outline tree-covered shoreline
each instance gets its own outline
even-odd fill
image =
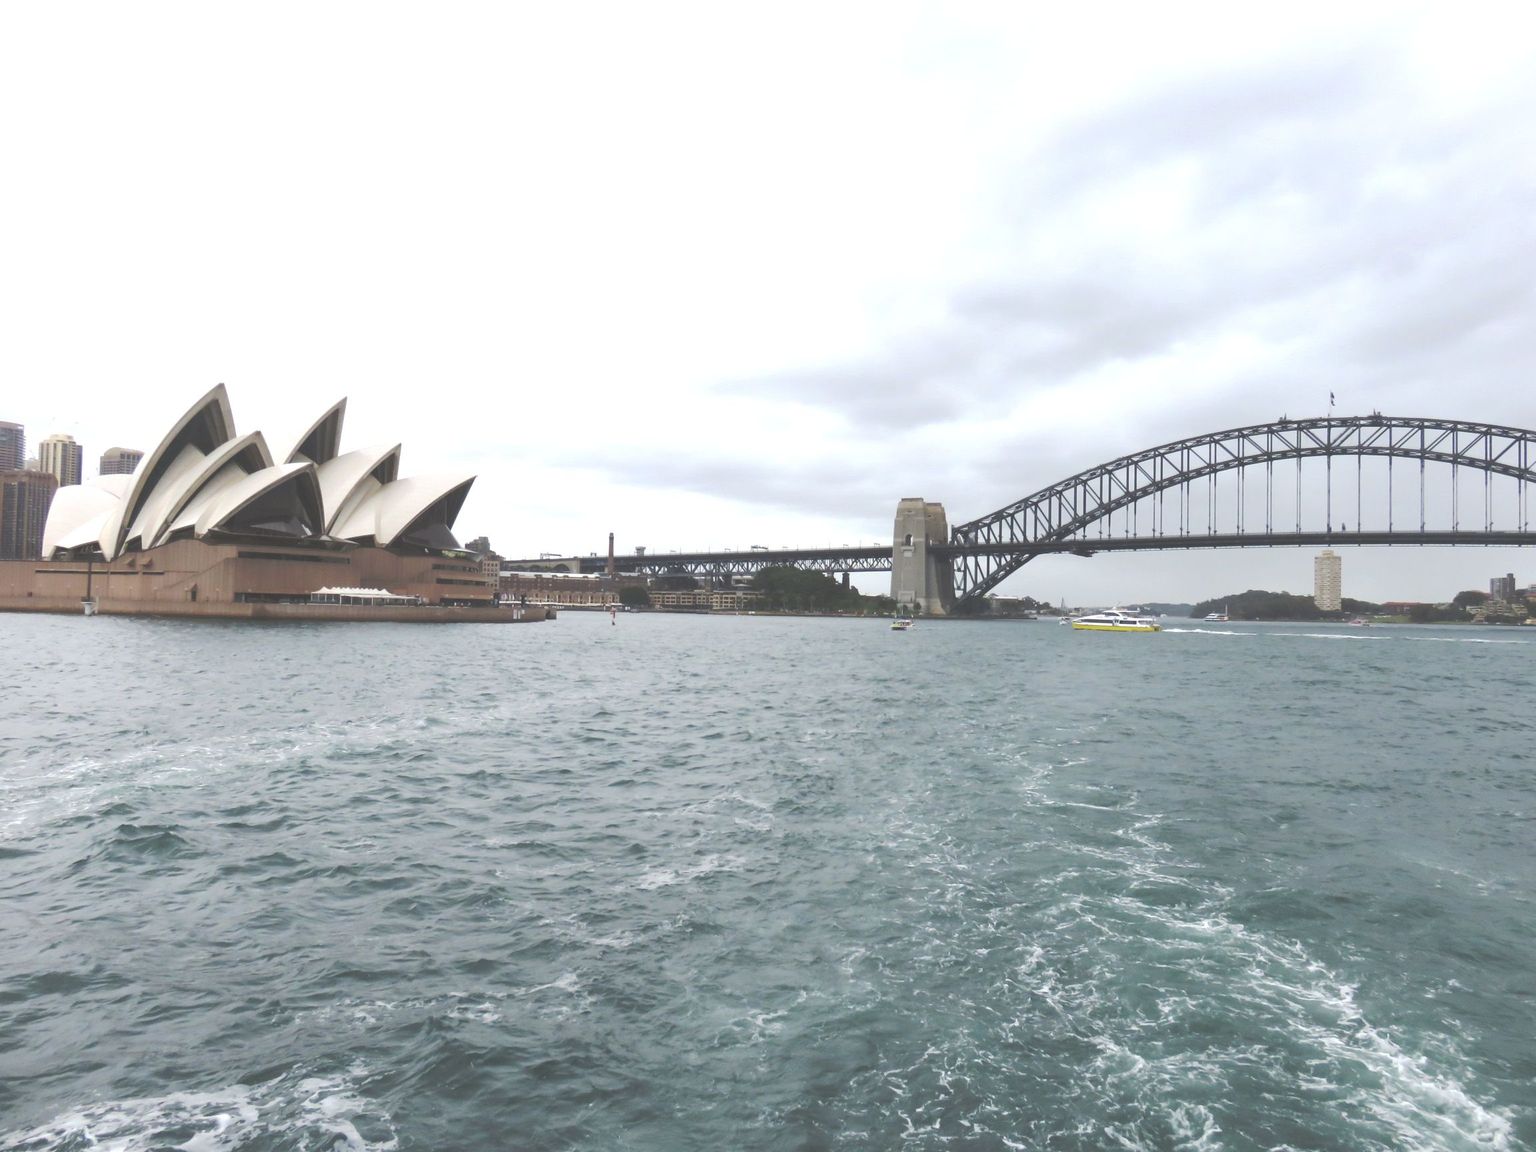
[[[1343,598],[1340,611],[1320,610],[1310,596],[1251,589],[1197,603],[1189,612],[1190,618],[1199,619],[1215,612],[1235,621],[1321,621],[1383,616],[1414,623],[1470,623],[1477,622],[1518,624],[1526,618],[1528,607],[1522,602],[1510,605],[1492,603],[1487,593],[1471,590],[1458,593],[1450,603],[1396,605],[1391,608],[1372,602]]]

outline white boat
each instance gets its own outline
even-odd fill
[[[1228,622],[1227,608],[1225,605],[1220,613],[1209,613],[1204,618],[1204,622]]]
[[[1161,625],[1156,618],[1117,609],[1111,609],[1073,619],[1070,625],[1076,630],[1090,630],[1120,632],[1156,632],[1161,630]]]
[[[892,630],[897,630],[904,631],[912,628],[913,622],[910,618],[901,617],[893,619],[890,626]]]

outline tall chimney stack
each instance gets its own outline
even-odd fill
[[[607,575],[611,581],[616,575],[616,569],[614,543],[615,539],[613,531],[609,533],[607,568]]]

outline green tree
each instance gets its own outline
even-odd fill
[[[1376,603],[1344,597],[1341,601],[1342,608],[1345,613],[1360,616],[1382,614],[1384,610],[1382,605]]]
[[[1319,610],[1311,597],[1261,590],[1249,590],[1242,593],[1222,597],[1202,602],[1194,606],[1190,614],[1193,619],[1224,609],[1231,620],[1316,620],[1324,618],[1327,614]]]
[[[646,588],[638,585],[626,585],[620,588],[618,596],[621,605],[631,608],[650,607],[652,603],[650,595]]]
[[[1407,609],[1410,622],[1423,623],[1466,622],[1470,617],[1470,612],[1465,608],[1449,604],[1414,604]]]
[[[651,582],[653,586],[662,591],[689,591],[696,590],[699,586],[699,581],[685,571],[679,570],[673,570],[659,576],[654,577]]]
[[[834,577],[828,574],[784,566],[762,568],[752,579],[752,587],[761,597],[761,605],[769,610],[827,613],[866,613],[874,610],[872,605],[879,602],[876,598],[866,599],[853,587],[845,587]]]

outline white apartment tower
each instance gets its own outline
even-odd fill
[[[1326,549],[1314,559],[1314,603],[1321,611],[1339,611],[1342,607],[1342,558],[1330,549]]]
[[[54,434],[41,441],[38,446],[40,470],[54,474],[60,487],[80,484],[82,479],[83,450],[69,434]]]

